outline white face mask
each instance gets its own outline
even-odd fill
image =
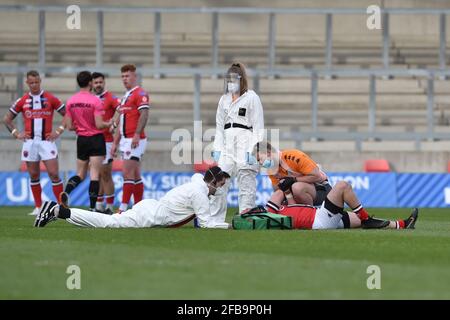
[[[239,84],[237,83],[229,82],[227,85],[228,92],[234,94],[238,93],[239,91]]]

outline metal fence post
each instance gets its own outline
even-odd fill
[[[269,37],[268,41],[269,47],[268,57],[269,69],[271,71],[273,71],[275,60],[276,52],[275,54],[276,44],[276,18],[274,13],[270,13],[269,18]]]
[[[102,67],[103,65],[103,55],[104,35],[103,12],[102,11],[98,11],[97,14],[97,27],[96,48],[96,66],[98,67]]]
[[[368,125],[369,133],[373,134],[375,132],[376,120],[376,79],[374,75],[370,75],[370,89],[369,104]]]
[[[201,119],[201,105],[200,101],[201,87],[201,78],[200,74],[195,74],[194,81],[194,94],[193,111],[193,115],[194,121],[200,121]]]
[[[155,15],[154,28],[154,41],[153,64],[155,69],[159,69],[160,67],[160,56],[161,36],[161,13],[156,11]],[[160,75],[159,73],[155,73],[154,77],[159,79]]]
[[[330,13],[326,14],[326,50],[325,55],[326,65],[326,69],[329,70],[332,68],[332,15],[333,14]]]
[[[445,70],[446,66],[446,16],[443,12],[440,16],[440,41],[439,60],[440,68],[441,70]]]
[[[41,67],[45,66],[46,58],[45,54],[46,54],[46,45],[45,24],[45,11],[39,11],[39,64]]]
[[[218,14],[219,13],[215,12],[212,15],[212,52],[211,50],[212,58],[211,56],[212,64],[212,68],[217,70],[218,66],[218,40],[219,34],[218,27],[219,29],[218,20]],[[213,76],[216,77],[216,75]]]
[[[312,117],[311,121],[312,125],[312,131],[317,134],[318,120],[318,90],[318,76],[316,72],[311,73],[311,99]]]
[[[382,56],[383,60],[383,67],[386,69],[390,68],[389,67],[389,49],[390,45],[389,24],[389,14],[384,12],[382,22],[383,33],[382,31],[383,39],[383,52]]]
[[[427,83],[428,81],[427,88],[427,126],[428,140],[433,140],[434,138],[434,116],[433,112],[434,106],[434,74],[431,73],[428,78]]]

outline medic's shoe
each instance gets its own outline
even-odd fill
[[[55,209],[58,205],[56,202],[52,201],[45,201],[35,221],[34,226],[37,227],[43,227],[50,222],[57,219],[56,218],[54,211]]]
[[[370,217],[366,220],[361,221],[361,227],[364,229],[381,229],[385,228],[389,225],[390,221],[388,220],[379,219],[372,217]]]

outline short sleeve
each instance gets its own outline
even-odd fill
[[[50,95],[49,100],[52,108],[57,111],[59,112],[60,111],[65,107],[65,104],[61,102],[62,101],[55,96],[54,95]]]
[[[25,101],[25,97],[23,97],[18,99],[12,104],[12,105],[9,110],[15,115],[23,111],[23,106]]]
[[[97,97],[94,106],[94,116],[103,116],[105,112],[104,111],[103,102],[98,98]]]
[[[149,97],[148,93],[144,90],[141,89],[136,95],[135,98],[135,102],[138,110],[149,109],[150,103]]]

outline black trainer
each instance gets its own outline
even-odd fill
[[[410,216],[405,221],[405,229],[415,229],[415,224],[418,218],[418,214],[419,212],[418,208],[414,208]]]
[[[114,214],[114,213],[110,208],[106,208],[104,212],[103,213],[103,214],[110,215]]]
[[[59,196],[59,200],[60,204],[66,208],[69,208],[69,197],[68,193],[64,192],[61,192]]]
[[[54,220],[56,220],[56,215],[55,217],[54,211],[58,204],[56,202],[52,201],[45,201],[42,206],[37,217],[36,218],[34,225],[34,227],[43,227],[50,222]]]
[[[370,216],[367,220],[363,220],[361,223],[361,227],[364,229],[381,229],[386,228],[389,224],[390,222],[387,220],[379,219],[371,217]]]

